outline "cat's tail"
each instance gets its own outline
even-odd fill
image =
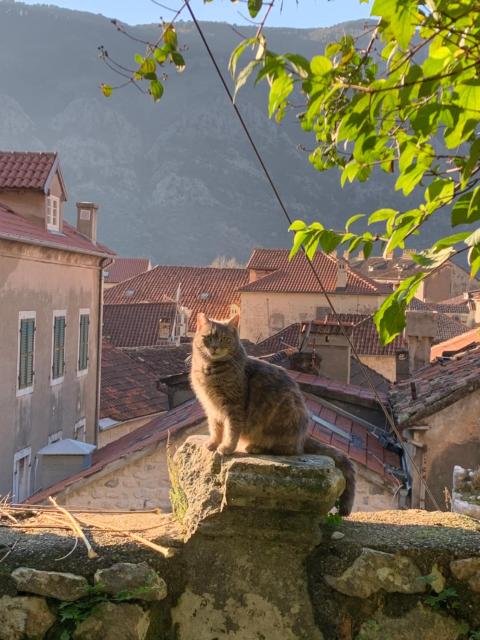
[[[318,442],[308,437],[303,448],[305,453],[328,456],[332,458],[337,466],[342,472],[346,481],[346,487],[339,500],[339,511],[340,515],[345,516],[350,514],[352,510],[355,496],[356,476],[355,466],[349,458],[341,451],[335,447]]]

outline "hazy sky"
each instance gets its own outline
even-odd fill
[[[268,24],[272,26],[313,27],[330,26],[346,20],[365,18],[369,15],[369,5],[361,4],[359,0],[297,0],[284,0],[282,13],[277,6],[270,14]],[[155,22],[159,21],[160,17],[167,18],[169,12],[157,6],[150,0],[58,0],[48,3],[67,8],[103,14],[108,17],[114,17],[131,24]],[[200,19],[207,20],[224,21],[243,25],[247,22],[243,16],[248,16],[247,8],[244,2],[233,3],[229,0],[215,0],[206,4],[201,0],[192,0],[191,5]],[[179,0],[159,0],[164,4],[174,8],[180,6]],[[47,4],[36,0],[23,0],[30,4]]]

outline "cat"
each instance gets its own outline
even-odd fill
[[[355,493],[355,468],[349,458],[342,452],[334,447],[315,442],[308,435],[309,414],[302,394],[297,384],[288,374],[285,369],[247,355],[238,335],[239,315],[225,322],[210,320],[203,312],[197,315],[197,329],[193,341],[190,378],[192,387],[207,415],[210,437],[206,446],[211,451],[217,451],[224,455],[232,454],[241,442],[245,451],[252,454],[297,455],[308,453],[330,456],[345,476],[346,487],[339,501],[339,513],[346,516],[351,512]]]

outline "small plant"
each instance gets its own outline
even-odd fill
[[[342,516],[338,513],[329,513],[325,516],[324,520],[324,524],[328,526],[334,526],[339,525],[342,521]]]
[[[170,440],[168,437],[166,448],[167,466],[171,487],[169,492],[169,496],[173,513],[177,520],[181,523],[183,523],[188,506],[188,502],[187,497],[180,483],[178,466],[174,459],[171,449]]]
[[[478,630],[470,630],[468,638],[468,640],[480,640],[480,629],[476,629]]]
[[[84,597],[74,602],[63,602],[59,607],[59,620],[63,627],[59,640],[71,640],[75,630],[80,623],[90,616],[95,607],[100,604],[106,602],[118,603],[138,599],[151,591],[153,587],[147,586],[142,586],[129,591],[121,591],[114,595],[105,594],[103,583],[98,583],[93,586],[89,586]]]
[[[430,594],[425,597],[425,603],[435,609],[440,609],[452,612],[460,607],[459,595],[454,588],[449,587],[444,589],[439,594]]]

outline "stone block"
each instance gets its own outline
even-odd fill
[[[463,636],[465,630],[463,625],[451,617],[433,610],[429,607],[423,606],[419,603],[416,607],[398,617],[388,617],[381,611],[361,626],[360,633],[356,636],[356,640],[455,640]]]
[[[337,577],[328,575],[324,577],[327,584],[336,590],[348,596],[367,598],[378,591],[383,590],[392,593],[420,593],[425,591],[426,583],[420,579],[422,575],[419,569],[409,557],[387,553],[367,548],[364,548],[353,564]]]
[[[89,617],[78,625],[73,635],[73,640],[144,640],[148,632],[150,624],[150,614],[137,605],[131,604],[116,604],[105,602],[96,606]]]
[[[44,598],[29,596],[12,597],[8,596],[4,596],[0,598],[0,640],[43,640],[47,632],[53,625],[56,619],[53,613],[50,611]]]
[[[88,588],[88,582],[84,577],[68,573],[36,570],[28,567],[21,567],[16,569],[11,573],[14,580],[18,591],[23,592],[31,593],[64,601],[74,601],[85,596]]]
[[[450,564],[450,569],[455,578],[463,581],[467,581],[472,591],[479,592],[480,594],[480,557],[472,557],[453,561]]]
[[[114,595],[123,592],[127,592],[135,599],[146,601],[154,601],[163,600],[167,595],[167,584],[146,562],[136,564],[132,563],[118,563],[106,569],[98,570],[95,574],[94,578],[95,584],[101,585],[104,591],[109,594]]]

